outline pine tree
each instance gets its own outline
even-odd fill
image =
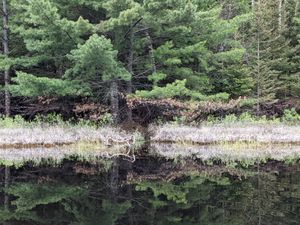
[[[177,80],[186,80],[186,85],[189,89],[200,92],[205,92],[210,91],[210,86],[208,77],[204,70],[206,66],[206,59],[208,59],[209,52],[205,46],[205,41],[200,41],[194,33],[193,29],[198,10],[197,5],[190,1],[185,0],[175,1],[163,1],[153,0],[146,3],[144,7],[145,11],[144,21],[146,27],[149,27],[148,31],[148,41],[151,45],[149,58],[151,58],[149,67],[153,69],[153,73],[149,76],[149,80],[153,82],[154,88],[158,86],[164,86]]]
[[[278,23],[278,6],[276,2],[265,0],[260,0],[255,3],[254,12],[252,23],[252,33],[253,37],[252,41],[252,55],[251,59],[252,67],[252,74],[255,81],[256,89],[255,93],[257,100],[257,112],[260,112],[261,103],[270,104],[275,102],[277,98],[276,93],[277,95],[279,89],[282,84],[279,78],[281,73],[280,68],[277,67],[279,63],[282,63],[282,57],[279,57],[276,53],[282,51],[286,44],[281,35]]]
[[[243,43],[240,29],[249,21],[249,6],[243,1],[223,0],[221,6],[222,7],[217,7],[199,14],[199,24],[209,25],[205,28],[203,25],[200,30],[205,34],[204,38],[207,42],[208,49],[211,50],[212,54],[210,60],[210,68],[209,72],[214,89],[213,90],[214,93],[225,92],[230,93],[232,97],[244,96],[249,94],[252,89],[252,80],[250,75],[249,77],[249,69],[245,62],[245,49]]]
[[[16,21],[16,28],[15,28],[24,41],[26,48],[30,54],[33,61],[41,67],[43,64],[47,64],[47,67],[53,68],[51,72],[57,77],[62,77],[69,64],[68,60],[66,56],[72,49],[76,48],[77,44],[84,42],[84,37],[88,36],[93,33],[93,25],[86,20],[79,16],[76,21],[70,20],[60,15],[58,8],[53,0],[40,1],[36,0],[21,3],[17,0],[18,13],[25,19],[21,21]],[[46,68],[43,70],[50,70]]]
[[[7,0],[2,0],[2,6],[3,6],[1,11],[3,16],[3,35],[2,39],[3,47],[3,52],[5,59],[8,59],[9,53],[9,26],[8,21],[9,23],[8,5]],[[8,90],[8,86],[10,85],[10,67],[9,65],[5,65],[4,72],[4,77],[5,97],[5,114],[6,116],[10,116],[11,112],[11,99],[10,94]]]
[[[300,39],[300,2],[296,0],[294,1],[288,1],[285,5],[285,12],[283,17],[285,21],[285,25],[284,36],[289,41],[289,45],[290,49],[289,53],[287,56],[288,64],[285,69],[287,75],[285,81],[285,85],[286,89],[285,91],[285,95],[295,97],[300,97]]]
[[[119,102],[118,80],[123,80],[127,81],[131,79],[131,75],[126,70],[117,60],[118,51],[114,50],[110,40],[102,36],[99,36],[95,34],[88,39],[85,44],[79,45],[77,49],[72,50],[70,55],[67,56],[73,63],[72,67],[65,73],[65,78],[69,80],[81,82],[83,87],[88,87],[92,92],[93,98],[99,98],[106,93],[110,93],[110,99],[111,109],[115,122],[118,122]],[[110,87],[110,91],[105,90],[108,83]]]
[[[115,47],[120,53],[118,58],[125,64],[128,71],[131,75],[131,79],[126,82],[126,94],[131,95],[134,89],[135,82],[134,84],[135,73],[134,69],[135,65],[135,43],[136,38],[134,33],[137,27],[142,19],[142,12],[143,10],[141,5],[133,0],[127,0],[122,2],[115,0],[109,0],[104,3],[103,6],[106,10],[107,14],[106,17],[108,18],[97,26],[100,32],[108,34],[111,38]],[[132,119],[132,112],[128,108],[127,113],[128,120],[131,121]]]

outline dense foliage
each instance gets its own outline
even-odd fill
[[[135,171],[143,171],[142,175],[135,174],[132,180],[121,180],[115,177],[121,170],[114,174],[112,168],[108,172],[102,173],[96,172],[102,168],[69,162],[59,169],[48,166],[35,168],[30,170],[23,168],[21,172],[11,168],[11,186],[4,189],[5,196],[1,195],[1,201],[9,194],[11,200],[0,206],[0,222],[7,224],[38,224],[43,225],[54,224],[82,224],[87,225],[96,223],[100,220],[103,225],[126,224],[164,225],[175,224],[185,225],[204,224],[244,225],[260,224],[288,224],[296,224],[300,217],[298,212],[299,208],[300,192],[299,165],[289,166],[275,164],[259,165],[254,170],[231,167],[213,166],[204,168],[200,167],[201,171],[193,170],[187,171],[192,165],[176,166],[185,168],[184,173],[176,171],[170,172],[174,168],[170,161],[164,167],[147,173],[139,167]],[[132,171],[128,171],[128,175],[132,177]],[[147,161],[147,165],[158,166],[152,164]],[[123,174],[126,170],[122,167]],[[118,180],[113,184],[114,179]]]
[[[8,18],[9,38],[3,41],[3,46],[8,42],[10,51],[0,55],[0,71],[8,72],[12,79],[12,85],[3,85],[2,90],[10,91],[11,95],[32,97],[43,96],[47,97],[62,96],[88,96],[97,101],[103,102],[109,96],[114,110],[118,110],[115,100],[125,95],[147,98],[177,98],[183,100],[225,100],[242,96],[256,98],[258,112],[261,104],[272,103],[279,99],[300,98],[300,4],[298,0],[283,1],[259,0],[148,0],[144,1],[138,0],[74,0],[70,1],[52,0],[2,0],[7,3],[7,9],[1,10],[3,17]],[[8,14],[3,13],[8,10]]]

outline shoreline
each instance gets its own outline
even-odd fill
[[[300,125],[272,124],[226,124],[206,125],[198,127],[188,126],[181,126],[169,124],[163,125],[153,125],[148,129],[147,133],[141,133],[137,131],[131,132],[127,132],[118,128],[108,127],[97,128],[89,127],[80,128],[76,127],[62,127],[56,126],[43,128],[39,127],[31,128],[0,128],[0,149],[15,148],[19,149],[26,148],[36,148],[40,147],[47,148],[75,145],[82,142],[100,144],[108,147],[122,145],[129,147],[134,147],[137,143],[140,145],[146,142],[144,141],[149,139],[149,144],[177,144],[199,146],[242,143],[249,144],[276,145],[281,144],[300,145]],[[146,138],[148,134],[151,138]]]

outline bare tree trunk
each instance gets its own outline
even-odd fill
[[[127,68],[132,77],[134,76],[133,68],[134,52],[133,46],[134,38],[134,34],[132,29],[130,32],[129,46],[130,44],[129,50],[128,63]],[[132,83],[132,78],[131,80],[127,82],[127,92],[128,94],[132,94],[133,90]],[[129,108],[128,107],[127,113],[128,121],[132,121],[132,110]]]
[[[111,82],[110,93],[110,101],[111,111],[113,118],[114,123],[117,124],[119,121],[119,105],[118,88],[118,84],[116,80],[112,80]]]
[[[300,3],[300,1],[296,1],[295,12],[295,17],[297,17],[299,13]]]
[[[257,72],[256,76],[257,82],[257,115],[260,111],[260,107],[261,101],[260,102],[261,94],[261,54],[260,50],[261,51],[260,47],[261,43],[260,31],[258,29],[257,38]],[[258,2],[258,9],[260,12],[261,7],[260,6],[260,0]]]
[[[257,181],[258,197],[258,225],[261,225],[262,223],[262,212],[261,214],[262,210],[261,205],[262,205],[261,196],[261,187],[260,172],[260,165],[258,162],[257,175]]]
[[[4,187],[7,188],[9,187],[10,183],[10,167],[6,166],[5,169],[5,178]],[[6,193],[5,192],[4,201],[4,206],[5,210],[9,210],[9,205],[10,203],[9,199],[9,195]]]
[[[282,0],[277,0],[279,1],[278,6],[279,15],[278,20],[279,30],[283,29],[282,28],[283,20],[282,22],[283,18],[283,4]]]
[[[8,29],[9,31],[8,24],[8,14],[7,1],[5,0],[3,0],[3,42],[4,55],[7,57],[8,57],[9,51],[9,46],[8,41],[9,43],[8,36]],[[6,116],[10,116],[11,112],[11,103],[10,94],[8,90],[8,87],[10,83],[10,70],[8,69],[6,69],[4,73],[5,91],[5,114]]]
[[[111,170],[109,174],[110,176],[110,182],[111,198],[113,202],[114,203],[118,202],[117,201],[119,185],[119,162],[117,158],[113,160]]]
[[[260,111],[260,106],[261,90],[260,86],[261,86],[260,80],[261,82],[260,65],[261,67],[260,57],[261,59],[260,52],[260,36],[258,32],[257,36],[258,34],[257,41],[257,113],[261,112]]]
[[[149,47],[151,60],[153,68],[152,67],[153,72],[152,70],[153,73],[157,73],[156,62],[155,63],[154,49],[152,39],[147,29],[146,32],[146,36],[149,41]]]

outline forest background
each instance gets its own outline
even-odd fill
[[[114,121],[135,120],[149,121],[162,117],[167,120],[182,115],[182,111],[192,111],[193,119],[212,114],[220,115],[248,111],[257,114],[278,115],[288,108],[300,109],[300,0],[121,0],[2,0],[1,14],[3,18],[1,33],[2,48],[0,50],[0,113],[7,116],[19,114],[29,119],[38,114],[59,113],[66,117],[82,117],[95,120],[109,112]]]

